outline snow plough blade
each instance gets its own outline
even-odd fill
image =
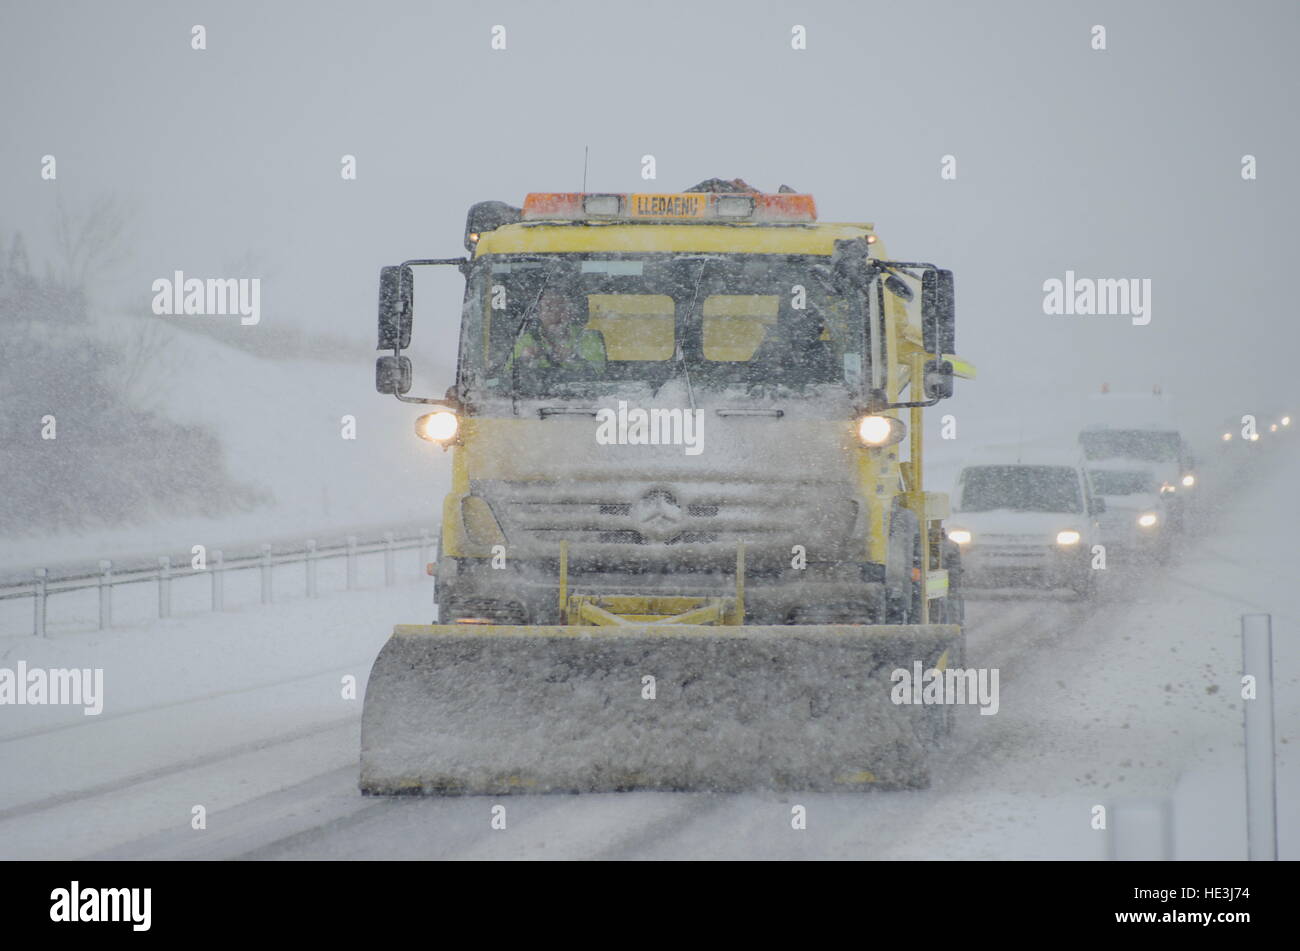
[[[900,668],[912,671],[914,663],[942,669],[956,652],[961,629],[954,625],[891,625],[723,626],[688,624],[627,624],[613,627],[456,625],[398,626],[376,659],[368,681],[362,720],[360,786],[366,794],[499,794],[515,792],[586,792],[637,789],[732,791],[759,788],[822,790],[877,784],[907,786],[927,785],[926,752],[943,719],[941,708],[893,703],[891,673]]]

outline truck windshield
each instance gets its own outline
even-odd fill
[[[1082,511],[1079,481],[1076,470],[1066,466],[990,465],[969,467],[963,471],[960,486],[960,512],[978,512],[1005,509],[1024,512],[1044,512],[1077,513]]]
[[[673,379],[684,378],[695,392],[739,388],[753,395],[790,393],[816,386],[856,388],[865,370],[861,310],[833,291],[824,261],[815,257],[776,255],[563,255],[489,257],[476,262],[468,284],[462,340],[461,381],[470,393],[526,397],[600,397],[636,382],[658,387]]]
[[[1180,458],[1181,441],[1179,433],[1175,431],[1127,430],[1105,430],[1101,431],[1086,431],[1080,434],[1079,441],[1087,458],[1091,460],[1115,458],[1135,459],[1151,462],[1176,461]]]

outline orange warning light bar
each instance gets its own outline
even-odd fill
[[[602,193],[531,193],[526,196],[522,212],[524,220],[733,221],[769,222],[816,222],[816,209],[813,196],[801,194],[722,193],[686,192],[661,194],[643,193],[620,194]]]

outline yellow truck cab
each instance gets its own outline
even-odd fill
[[[691,191],[677,195],[530,194],[518,211],[492,202],[475,208],[466,226],[467,281],[456,383],[438,424],[455,429],[439,440],[424,418],[418,430],[453,451],[453,490],[443,503],[437,598],[442,622],[558,623],[560,545],[567,542],[568,583],[576,591],[677,595],[732,589],[738,543],[746,545],[746,616],[755,623],[903,622],[955,616],[937,523],[946,513],[946,497],[922,491],[920,406],[951,389],[944,378],[953,346],[950,276],[928,265],[890,264],[871,224],[819,224],[811,195]],[[520,340],[545,339],[536,314],[539,298],[555,291],[567,298],[588,342],[603,346],[602,367],[576,354],[569,362],[517,359]],[[927,293],[936,298],[929,345],[921,310]],[[900,459],[901,439],[911,425],[910,464]]]

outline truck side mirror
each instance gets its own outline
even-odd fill
[[[923,345],[927,351],[935,354],[955,353],[955,304],[953,274],[948,270],[927,269],[922,274],[922,315]]]
[[[391,395],[405,394],[410,390],[412,383],[412,363],[408,357],[389,355],[377,359],[375,384],[378,392]]]
[[[954,368],[952,363],[946,360],[930,360],[925,363],[924,374],[924,387],[926,399],[937,400],[947,399],[952,396],[954,391]]]
[[[381,269],[378,309],[378,322],[379,340],[377,350],[399,350],[407,348],[410,344],[413,314],[413,271],[407,266],[388,266]]]
[[[895,275],[891,274],[885,278],[884,284],[886,288],[893,295],[906,302],[911,302],[914,298],[914,293],[911,287]]]

